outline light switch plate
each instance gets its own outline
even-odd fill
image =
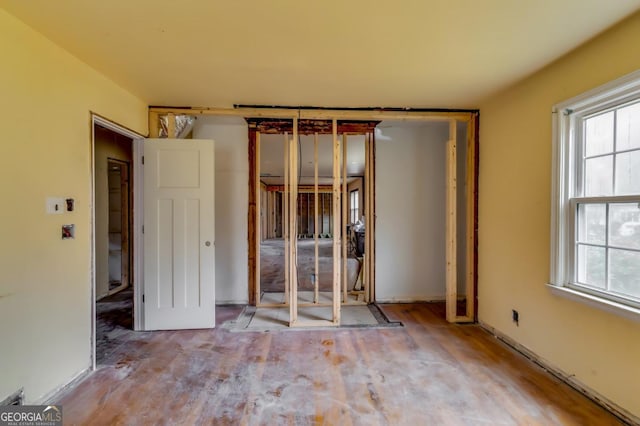
[[[48,197],[46,200],[46,214],[61,214],[65,212],[66,207],[64,198],[52,197]]]

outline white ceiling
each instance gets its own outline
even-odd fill
[[[1,6],[151,105],[229,107],[233,104],[302,105],[344,107],[420,107],[459,108],[476,107],[481,99],[542,67],[640,8],[640,0],[406,0],[402,1],[340,0],[309,1],[293,0],[181,0],[120,0],[98,1],[76,0],[0,0]]]

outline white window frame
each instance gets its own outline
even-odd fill
[[[351,223],[356,223],[359,218],[359,189],[355,189],[350,191],[349,195],[350,199],[349,200],[350,204],[349,217]],[[354,204],[354,198],[355,200],[355,207]],[[353,196],[355,192],[355,197]]]
[[[640,202],[640,194],[627,196],[577,197],[582,174],[581,145],[580,127],[575,123],[582,123],[584,117],[636,100],[640,100],[640,70],[553,106],[553,140],[551,218],[550,287],[554,293],[582,301],[594,306],[640,320],[640,303],[608,293],[589,289],[574,283],[575,269],[575,237],[577,204],[582,203]]]

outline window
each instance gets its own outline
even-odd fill
[[[354,223],[358,221],[359,217],[359,189],[358,191],[357,189],[350,192],[350,223]]]
[[[552,220],[552,238],[551,281],[553,285],[633,308],[640,308],[640,71],[556,106],[554,110],[554,186]]]

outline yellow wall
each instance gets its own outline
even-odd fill
[[[640,417],[640,322],[636,322],[551,294],[545,286],[549,279],[551,152],[551,109],[554,104],[569,98],[640,68],[638,45],[640,38],[640,13],[635,15],[548,67],[481,104],[479,200],[479,318],[528,348],[550,363],[634,414]],[[520,312],[520,327],[511,322],[511,308]]]
[[[0,180],[0,225],[0,396],[0,400],[19,388],[24,387],[27,401],[37,401],[90,366],[90,275],[90,190],[90,110],[142,133],[147,133],[146,104],[4,11],[0,11]],[[61,215],[45,215],[45,200],[47,196],[72,197],[76,199],[76,211]],[[76,224],[76,240],[60,240],[61,224]]]

